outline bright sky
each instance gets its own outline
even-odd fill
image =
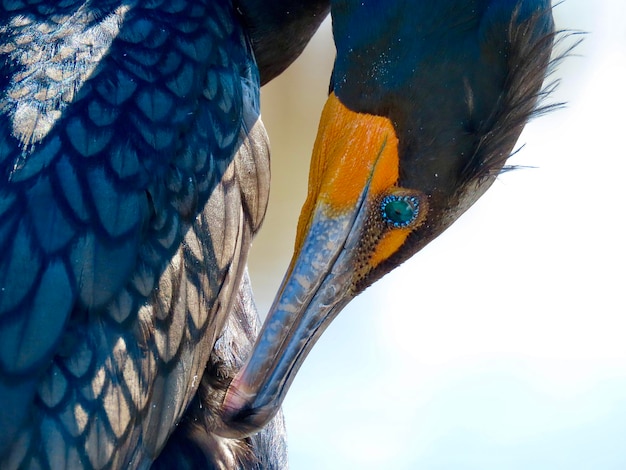
[[[319,469],[604,469],[626,469],[626,237],[623,180],[626,170],[624,143],[626,117],[626,2],[619,0],[596,2],[568,0],[556,8],[557,27],[589,31],[584,43],[559,71],[563,83],[553,99],[568,102],[567,108],[532,122],[519,140],[527,146],[514,157],[513,163],[537,167],[508,173],[452,228],[408,262],[355,300],[335,321],[307,359],[285,402],[292,470]]]

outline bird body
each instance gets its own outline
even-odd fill
[[[495,180],[540,95],[554,37],[549,2],[533,0],[430,1],[162,0],[71,0],[56,3],[7,0],[0,7],[0,305],[0,467],[6,468],[160,468],[204,466],[210,468],[284,468],[285,446],[279,406],[302,361],[318,337],[349,300],[438,235],[464,212]],[[300,52],[330,7],[338,54],[312,160],[309,192],[300,220],[294,258],[270,315],[256,341],[256,315],[245,270],[248,248],[264,217],[269,187],[269,160],[266,135],[259,117],[259,86],[281,72]]]
[[[0,258],[0,394],[4,406],[0,421],[1,468],[48,466],[55,468],[145,467],[155,459],[196,392],[213,346],[224,328],[236,298],[250,241],[262,221],[269,189],[269,164],[265,132],[259,120],[259,79],[248,40],[230,1],[204,2],[169,0],[162,2],[78,1],[49,4],[4,2],[1,10],[2,62],[2,112],[0,116],[0,156],[2,227]]]

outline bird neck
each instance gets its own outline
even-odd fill
[[[251,40],[260,74],[262,85],[268,82],[287,68],[301,53],[321,23],[327,17],[330,7],[330,0],[234,0],[235,7],[241,12],[244,26],[247,30]]]

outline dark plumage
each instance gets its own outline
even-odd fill
[[[260,71],[261,84],[265,84],[284,71],[287,66],[301,53],[321,23],[328,15],[330,8],[330,0],[308,0],[304,1],[290,0],[239,0],[236,5],[242,14],[243,21],[254,49],[255,59]]]
[[[503,167],[525,122],[535,113],[555,36],[549,2],[537,0],[363,1],[194,0],[25,2],[6,0],[0,7],[0,322],[0,461],[2,468],[121,468],[134,467],[283,468],[286,464],[285,436],[279,406],[300,364],[325,327],[354,296],[441,233],[489,187]],[[250,286],[244,274],[248,248],[263,219],[269,186],[269,159],[265,132],[259,117],[259,86],[281,72],[297,57],[330,8],[338,53],[311,167],[309,195],[301,217],[293,263],[259,339]]]

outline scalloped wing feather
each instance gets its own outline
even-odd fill
[[[222,328],[243,271],[248,245],[264,214],[269,174],[264,131],[257,135],[252,162],[236,153],[258,118],[258,80],[243,33],[233,21],[231,2],[197,2],[188,0],[27,2],[8,0],[0,5],[0,338],[0,396],[7,411],[0,419],[0,460],[3,468],[38,466],[65,467],[142,466],[156,456],[194,394],[217,335]],[[242,176],[233,169],[243,166],[251,171]]]

